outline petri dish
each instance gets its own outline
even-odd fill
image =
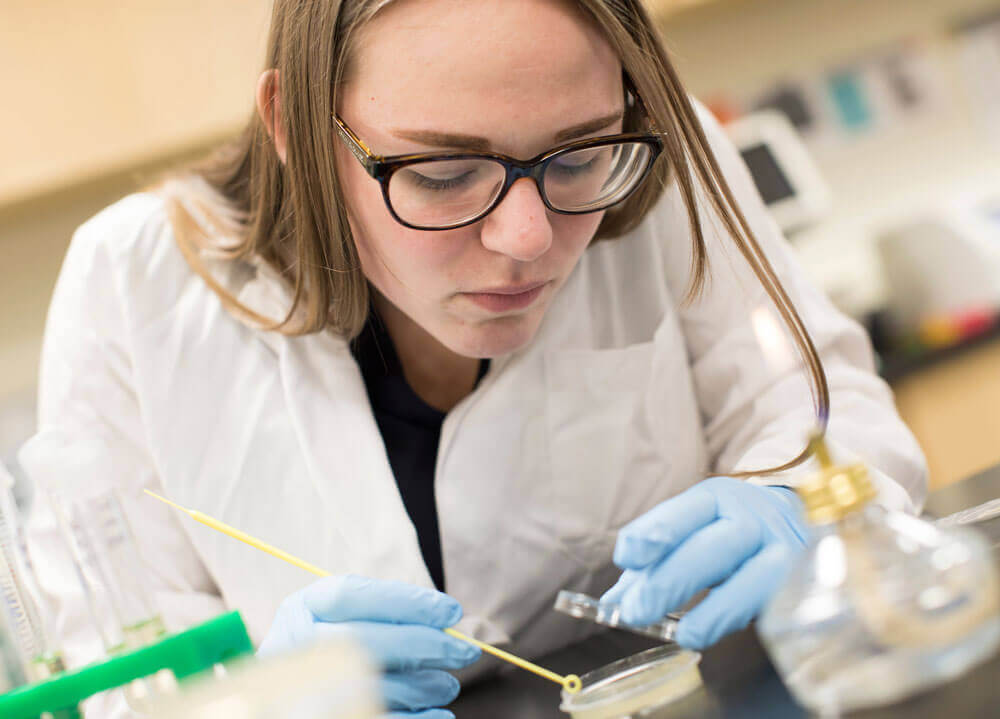
[[[573,695],[563,690],[560,708],[574,719],[656,719],[666,706],[688,695],[703,684],[698,667],[702,654],[671,645],[663,645],[619,660],[581,676],[582,689]]]
[[[562,590],[558,594],[554,607],[557,611],[579,619],[585,619],[601,625],[624,630],[640,635],[653,637],[662,641],[674,641],[677,625],[681,615],[676,613],[669,614],[659,621],[652,624],[639,626],[625,623],[621,618],[621,610],[619,605],[615,603],[603,602],[586,594]]]

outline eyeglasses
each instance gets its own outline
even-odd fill
[[[406,227],[422,230],[445,230],[458,228],[477,222],[499,205],[514,182],[522,178],[533,178],[545,207],[553,212],[567,215],[584,214],[604,210],[624,200],[641,185],[662,150],[662,141],[657,135],[645,133],[626,133],[571,142],[524,161],[499,154],[458,152],[409,154],[386,157],[375,155],[335,113],[338,134],[369,175],[380,183],[385,203],[395,220]]]

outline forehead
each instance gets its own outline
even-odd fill
[[[342,110],[368,124],[405,126],[434,124],[434,129],[487,134],[496,138],[498,128],[510,128],[512,123],[552,124],[558,128],[621,109],[621,63],[600,29],[575,3],[558,0],[395,0],[362,29],[352,59],[353,72],[342,96]]]

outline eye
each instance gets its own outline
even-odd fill
[[[549,166],[549,170],[555,170],[559,175],[570,177],[584,174],[593,170],[600,162],[602,153],[600,149],[587,149],[567,153],[554,159]]]
[[[595,157],[590,160],[585,162],[558,162],[553,163],[553,167],[561,173],[567,175],[575,175],[582,174],[591,170],[596,162]]]
[[[465,191],[483,183],[490,173],[493,164],[474,159],[441,159],[411,164],[400,169],[394,176],[394,183],[398,189],[409,188],[413,191],[421,191],[431,193],[450,191]]]
[[[469,170],[458,175],[450,176],[433,176],[414,171],[409,171],[406,178],[416,186],[425,189],[437,191],[441,191],[458,188],[469,183],[475,174],[475,170]]]

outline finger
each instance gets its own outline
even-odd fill
[[[644,572],[642,577],[627,590],[622,600],[622,617],[625,622],[639,625],[648,624],[661,619],[665,614],[682,606],[701,590],[718,584],[726,579],[760,549],[761,533],[757,523],[726,519],[720,519],[695,533],[664,559]]]
[[[274,624],[261,644],[257,653],[260,658],[286,652],[292,649],[310,644],[315,638],[315,623],[310,611],[301,603],[299,594],[292,594],[285,598],[279,607],[275,618]]]
[[[361,621],[345,623],[317,623],[315,630],[318,638],[323,639],[348,635],[363,645],[377,664],[384,670],[405,672],[423,669],[459,669],[477,660],[482,651],[476,646],[452,637],[440,630],[420,625],[399,625]]]
[[[809,531],[805,523],[804,506],[796,491],[789,487],[778,485],[761,487],[768,490],[771,497],[779,499],[791,512],[791,516],[783,512],[778,512],[779,516],[774,521],[770,523],[772,530],[777,538],[793,546],[805,546],[809,540]]]
[[[685,540],[692,533],[717,519],[717,505],[715,497],[699,485],[695,485],[681,494],[666,501],[629,523],[619,532],[614,552],[614,563],[623,569],[642,569],[660,560]]]
[[[444,709],[430,709],[430,710],[415,712],[394,712],[382,715],[380,719],[455,719],[454,713]]]
[[[796,553],[785,544],[772,544],[751,558],[724,583],[713,591],[681,619],[677,629],[676,641],[686,648],[701,649],[710,646],[726,635],[743,628],[759,613],[776,589],[780,586],[794,562]]]
[[[385,674],[381,683],[383,696],[388,709],[414,711],[444,706],[450,704],[459,695],[460,685],[458,679],[445,671],[437,670],[419,670],[413,672]]]
[[[638,580],[643,576],[641,572],[634,570],[624,570],[616,583],[600,597],[599,601],[603,603],[620,603],[626,591]]]
[[[380,580],[352,575],[322,578],[306,588],[303,593],[304,604],[312,612],[316,619],[327,622],[342,622],[359,620],[409,624],[420,624],[440,628],[450,627],[462,617],[461,607],[452,597],[434,590],[400,582]]]

